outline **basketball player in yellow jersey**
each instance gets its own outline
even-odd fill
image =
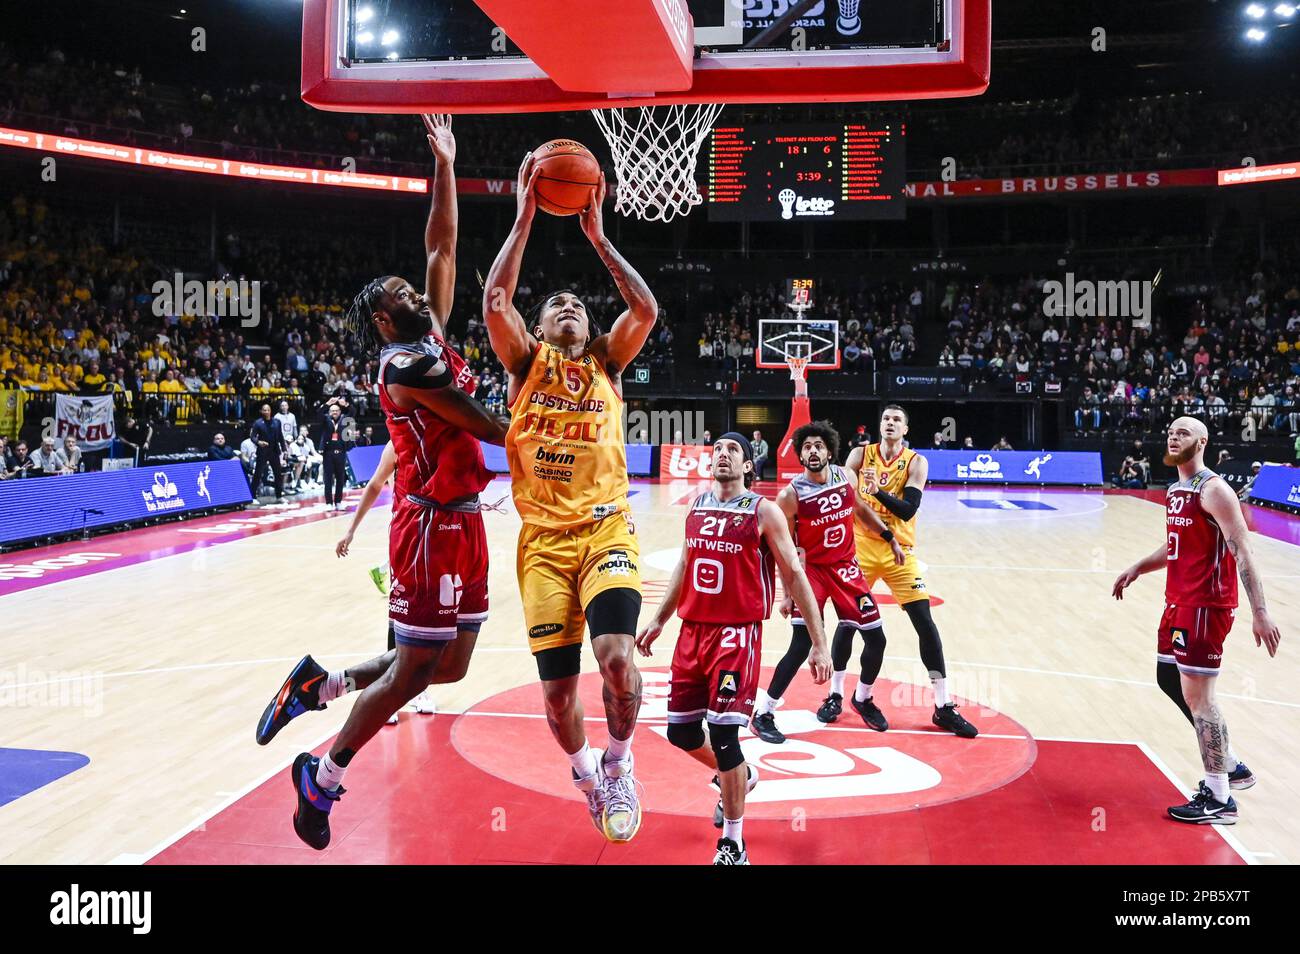
[[[542,682],[548,725],[570,761],[574,783],[585,795],[594,823],[611,842],[628,842],[640,827],[641,811],[632,771],[631,743],[641,698],[641,677],[632,658],[640,604],[639,549],[627,502],[628,483],[622,424],[621,373],[640,352],[657,318],[657,302],[641,276],[624,260],[604,234],[601,207],[606,193],[603,179],[580,217],[581,227],[612,276],[627,306],[606,334],[593,335],[591,318],[579,296],[564,290],[542,297],[525,323],[512,301],[536,206],[532,155],[520,168],[517,219],[484,284],[484,315],[492,348],[507,370],[511,423],[506,440],[514,500],[522,521],[516,563],[530,644]],[[591,750],[586,739],[583,708],[577,694],[585,623],[604,682],[603,695],[609,733],[608,750]]]
[[[904,444],[908,430],[908,415],[902,407],[890,404],[881,412],[880,442],[852,449],[845,468],[856,473],[859,496],[880,516],[906,555],[902,565],[896,563],[891,546],[859,519],[854,525],[858,562],[870,585],[883,578],[898,603],[907,614],[918,634],[921,660],[929,672],[935,696],[934,724],[964,738],[974,738],[979,731],[960,714],[948,694],[942,643],[931,615],[929,597],[915,553],[917,515],[928,474],[928,461]],[[879,654],[879,660],[863,658],[863,672],[879,672],[884,652],[884,640],[877,640],[878,646],[869,641],[865,655]],[[833,665],[843,660],[845,667],[851,654],[851,646],[832,650]],[[872,697],[872,685],[859,684],[854,697],[860,703]]]

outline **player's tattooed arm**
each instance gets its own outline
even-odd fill
[[[517,186],[517,217],[512,229],[497,256],[484,283],[483,313],[491,347],[513,380],[526,375],[538,345],[513,303],[524,254],[536,209],[535,182],[537,173],[531,152],[521,164]]]
[[[456,252],[458,229],[458,210],[455,172],[456,142],[451,130],[452,120],[449,114],[429,114],[422,116],[431,150],[436,159],[436,170],[431,190],[432,200],[424,236],[426,259],[426,275],[425,294],[435,318],[435,332],[443,334],[452,309],[456,276]]]
[[[1275,656],[1280,639],[1280,631],[1268,612],[1262,583],[1249,542],[1249,534],[1240,503],[1225,481],[1213,479],[1202,491],[1201,502],[1204,509],[1214,520],[1224,535],[1226,546],[1235,558],[1242,586],[1246,591],[1252,610],[1252,630],[1257,646],[1265,646],[1271,656]]]
[[[615,321],[609,332],[592,342],[592,351],[602,360],[610,374],[620,374],[640,353],[658,317],[657,301],[645,280],[619,252],[604,233],[601,208],[606,194],[604,174],[594,195],[592,204],[580,214],[582,227],[617,286],[627,308]]]
[[[658,611],[651,620],[637,635],[635,644],[642,657],[652,655],[651,647],[656,639],[661,635],[663,628],[676,610],[679,600],[686,567],[687,553],[684,545],[680,558],[676,565]]]
[[[809,664],[815,682],[821,684],[829,680],[831,669],[830,658],[820,611],[805,572],[800,562],[784,515],[774,503],[764,500],[759,503],[758,519],[760,531],[773,554],[785,588],[804,619],[812,645]]]

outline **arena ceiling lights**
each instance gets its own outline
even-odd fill
[[[1290,26],[1295,20],[1298,8],[1296,4],[1284,0],[1271,5],[1260,2],[1250,2],[1243,8],[1243,16],[1250,24],[1243,35],[1249,43],[1259,44],[1267,39],[1272,29]]]

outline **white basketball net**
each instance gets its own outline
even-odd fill
[[[597,109],[591,111],[611,146],[617,181],[616,211],[650,221],[668,222],[704,201],[694,180],[699,151],[722,108],[722,104],[703,104]]]

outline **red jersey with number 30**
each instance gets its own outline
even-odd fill
[[[686,521],[686,566],[678,608],[678,617],[688,621],[706,623],[744,624],[769,618],[775,591],[774,559],[761,534],[758,521],[758,509],[763,497],[749,490],[723,503],[709,490],[694,501]]]
[[[856,561],[853,499],[855,490],[844,470],[830,464],[827,482],[821,485],[801,474],[791,481],[797,497],[796,529],[797,545],[804,550],[804,565],[838,565]]]
[[[473,371],[459,354],[437,335],[431,334],[419,343],[385,345],[380,354],[379,396],[386,418],[397,461],[394,484],[395,500],[412,493],[443,503],[478,494],[495,476],[486,468],[482,449],[477,438],[422,406],[407,410],[399,409],[389,396],[383,381],[388,363],[401,355],[428,355],[442,361],[451,373],[455,386],[473,396],[477,386]]]
[[[1167,490],[1167,557],[1166,602],[1173,607],[1238,607],[1237,569],[1235,559],[1227,547],[1223,532],[1201,504],[1201,492],[1210,481],[1221,478],[1206,468],[1188,480],[1176,483]]]

